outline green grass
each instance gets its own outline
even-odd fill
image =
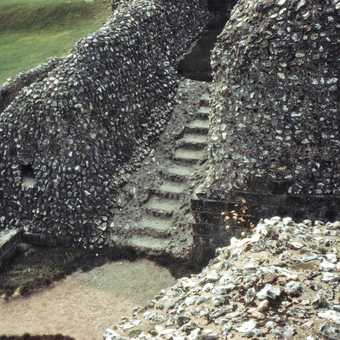
[[[49,57],[61,56],[66,54],[72,47],[77,40],[96,30],[104,23],[111,12],[110,0],[95,0],[91,2],[83,0],[0,0],[0,85],[9,77],[15,76],[19,72],[27,70],[41,63],[46,62]]]

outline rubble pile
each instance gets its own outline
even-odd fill
[[[204,28],[209,18],[205,0],[170,1],[166,0],[134,0],[120,3],[113,15],[100,30],[77,43],[70,55],[65,58],[43,79],[23,89],[0,116],[0,229],[18,227],[24,227],[28,232],[49,234],[54,237],[67,237],[86,246],[100,246],[104,243],[114,204],[115,193],[148,152],[151,144],[159,135],[170,116],[177,85],[176,61],[186,50]]]
[[[338,59],[340,28],[340,2],[335,0],[242,0],[235,6],[230,19],[219,37],[212,56],[212,66],[214,74],[213,108],[210,133],[210,170],[206,183],[207,191],[211,197],[224,198],[234,190],[279,194],[304,195],[340,195],[339,149],[340,145],[339,113],[339,66]]]
[[[290,218],[273,217],[259,222],[251,235],[240,239],[233,238],[229,247],[217,249],[217,255],[200,274],[178,280],[177,284],[168,290],[164,290],[144,308],[136,307],[132,318],[126,318],[114,329],[106,329],[104,340],[145,339],[200,340],[253,338],[262,339],[330,339],[335,340],[340,338],[340,222],[333,223],[307,220],[297,224]]]

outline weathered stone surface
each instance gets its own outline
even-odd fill
[[[243,339],[247,338],[268,339],[338,339],[340,330],[339,291],[340,271],[339,253],[340,249],[339,234],[339,222],[334,223],[306,220],[298,224],[290,218],[273,217],[259,222],[252,234],[241,239],[232,238],[230,246],[218,249],[216,256],[200,274],[182,278],[171,288],[160,292],[146,307],[136,308],[131,318],[124,318],[114,329],[115,336],[127,339]],[[110,340],[110,333],[106,333],[104,339]]]
[[[339,79],[339,65],[338,61],[340,28],[339,1],[323,0],[304,1],[300,0],[287,1],[283,0],[241,0],[236,6],[231,17],[219,38],[212,57],[212,65],[214,72],[213,110],[210,133],[210,170],[206,183],[210,197],[220,198],[235,190],[280,194],[307,195],[339,195],[340,191],[339,151],[340,144],[338,83]]]
[[[10,230],[0,231],[0,268],[6,260],[8,260],[15,252],[18,245],[21,241],[22,236],[22,232],[21,231],[17,229],[12,229],[14,230]]]
[[[70,54],[42,80],[22,90],[16,99],[0,114],[0,230],[9,225],[16,227],[25,227],[26,231],[33,233],[42,233],[56,237],[71,237],[73,241],[90,247],[103,245],[111,218],[116,192],[149,151],[152,143],[159,135],[168,120],[174,101],[177,85],[176,60],[189,46],[193,40],[203,29],[209,17],[205,0],[168,1],[162,0],[134,0],[120,3],[113,15],[99,31],[78,42]]]
[[[187,79],[179,82],[176,98],[176,103],[169,121],[158,141],[153,145],[154,149],[144,160],[140,168],[131,175],[127,184],[121,190],[118,198],[120,202],[120,211],[116,213],[111,224],[112,240],[115,248],[132,250],[136,255],[158,256],[173,261],[200,265],[203,253],[202,240],[202,233],[195,227],[190,210],[190,200],[196,184],[196,178],[206,157],[205,153],[207,138],[206,132],[197,131],[193,132],[192,123],[198,122],[208,124],[209,106],[202,106],[201,101],[209,91],[209,84]],[[192,162],[191,151],[201,151],[204,159]],[[190,158],[175,159],[178,150],[184,150]]]
[[[58,65],[61,60],[60,58],[53,58],[46,63],[38,66],[26,72],[19,73],[17,76],[12,79],[8,79],[4,84],[0,86],[0,112],[4,110],[23,88],[30,85],[35,82],[42,80],[48,73],[50,71]]]

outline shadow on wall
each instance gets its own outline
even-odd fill
[[[231,11],[238,0],[210,0],[208,3],[208,8],[212,16],[212,18],[205,31],[201,36],[194,44],[191,49],[180,61],[178,65],[178,72],[183,76],[190,79],[201,81],[205,81],[212,82],[212,71],[210,61],[211,52],[213,49],[217,40],[217,37],[223,29],[227,20],[229,19]]]

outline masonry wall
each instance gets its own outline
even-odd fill
[[[120,3],[114,14],[100,30],[77,43],[71,54],[67,57],[43,79],[23,89],[0,116],[0,228],[24,227],[26,231],[59,237],[69,237],[74,242],[90,247],[104,245],[115,205],[115,195],[130,173],[136,168],[147,153],[169,118],[177,85],[176,60],[188,48],[195,37],[204,29],[209,17],[205,1],[195,0],[174,1],[164,0],[136,0]]]
[[[339,65],[338,61],[340,28],[339,1],[321,0],[302,1],[298,0],[252,1],[241,0],[234,9],[231,17],[219,38],[212,57],[212,66],[214,73],[214,83],[209,151],[210,159],[210,170],[206,180],[207,197],[218,199],[225,199],[235,192],[259,193],[264,196],[287,195],[303,198],[306,207],[310,196],[313,203],[318,201],[317,196],[338,196],[340,192],[340,158],[339,84]],[[285,207],[285,213],[289,214],[289,203]]]
[[[19,93],[23,88],[30,85],[35,82],[42,80],[47,74],[59,64],[61,58],[54,58],[49,61],[34,68],[26,72],[22,72],[2,85],[0,87],[0,112],[4,110]]]
[[[47,62],[37,66],[27,71],[19,73],[15,77],[11,78],[3,84],[0,84],[0,112],[4,110],[10,103],[19,93],[23,88],[28,86],[35,82],[40,81],[52,70],[60,63],[62,58],[52,58]],[[112,0],[112,11],[116,10],[122,0]]]

